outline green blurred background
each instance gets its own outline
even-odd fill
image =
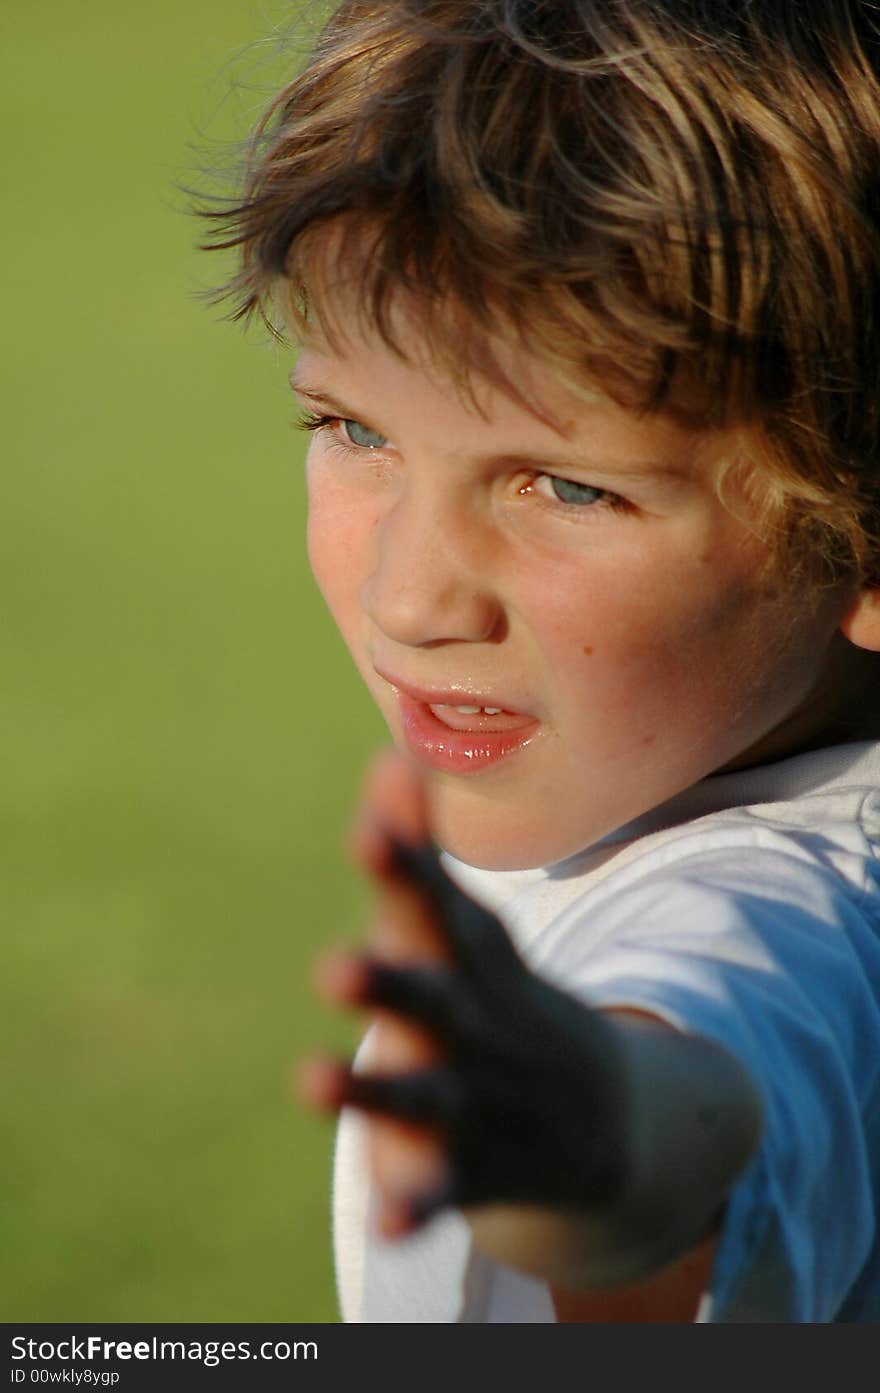
[[[51,0],[41,6],[6,5],[0,18],[5,207],[0,228],[4,277],[2,543],[4,609],[0,736],[3,1083],[0,1316],[7,1321],[335,1321],[328,1206],[332,1126],[290,1103],[289,1066],[315,1046],[348,1047],[356,1029],[313,1002],[307,977],[318,946],[358,932],[366,894],[345,864],[340,839],[367,754],[384,736],[309,578],[303,548],[302,445],[285,381],[293,355],[224,323],[195,298],[224,268],[193,248],[200,233],[177,190],[225,139],[246,133],[279,71],[271,31],[290,11],[275,0],[153,0],[148,6]]]

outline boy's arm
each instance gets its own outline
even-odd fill
[[[558,1323],[693,1323],[698,1317],[702,1298],[709,1290],[718,1234],[714,1231],[708,1238],[658,1273],[622,1286],[586,1289],[549,1287]]]
[[[570,1180],[548,1172],[542,1185],[515,1210],[489,1201],[468,1215],[479,1248],[497,1260],[572,1291],[630,1286],[667,1269],[674,1287],[684,1274],[671,1266],[696,1251],[710,1252],[728,1191],[752,1153],[760,1133],[760,1107],[753,1086],[738,1062],[711,1042],[678,1033],[663,1022],[646,1016],[602,1013],[609,1034],[598,1053],[618,1080],[618,1101],[608,1106],[597,1097],[592,1111],[594,1126],[619,1139],[611,1189],[600,1174],[594,1187],[587,1153],[577,1143],[577,1121],[571,1118],[568,1138],[560,1136],[557,1165],[566,1167]],[[555,1099],[570,1107],[547,1077],[545,1108],[553,1108]],[[582,1047],[573,1032],[570,1037],[572,1068],[576,1070]],[[581,1105],[589,1113],[591,1101],[585,1090]],[[580,1187],[580,1200],[571,1198],[571,1189]]]
[[[348,960],[347,985],[336,996],[412,1025],[434,1045],[408,1069],[362,1075],[340,1072],[321,1101],[350,1105],[440,1137],[446,1162],[441,1183],[403,1194],[390,1175],[377,1168],[389,1234],[415,1228],[448,1203],[465,1208],[479,1247],[494,1259],[545,1279],[567,1292],[616,1287],[644,1278],[690,1252],[712,1230],[730,1185],[749,1158],[760,1131],[760,1109],[754,1088],[741,1066],[721,1048],[636,1013],[596,1013],[527,969],[497,919],[461,892],[446,875],[432,849],[397,843],[384,874],[412,904],[412,917],[434,926],[437,951],[408,962],[374,958]]]
[[[585,1196],[579,1207],[556,1209],[549,1182],[546,1188],[548,1206],[517,1210],[490,1204],[468,1215],[479,1247],[501,1262],[541,1277],[572,1294],[597,1288],[627,1288],[630,1299],[642,1305],[648,1297],[666,1306],[677,1298],[690,1319],[705,1283],[727,1192],[753,1151],[760,1132],[760,1110],[753,1087],[738,1063],[711,1042],[680,1034],[661,1021],[639,1013],[614,1013],[603,1016],[609,1027],[608,1055],[618,1053],[620,1146],[617,1190],[607,1199],[591,1200],[586,1172]],[[579,1052],[572,1040],[573,1063]],[[691,1292],[691,1277],[700,1284]]]

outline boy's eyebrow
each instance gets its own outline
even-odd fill
[[[335,413],[346,419],[350,409],[334,399],[325,391],[317,385],[311,385],[298,378],[295,370],[289,375],[289,385],[296,395],[313,402],[317,405],[328,407]]]

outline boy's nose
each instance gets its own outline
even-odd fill
[[[442,517],[424,501],[420,506],[401,501],[380,521],[375,534],[374,568],[361,589],[361,607],[386,637],[402,645],[417,646],[448,641],[480,642],[498,638],[503,624],[503,608],[488,573],[486,548],[481,541],[478,521],[467,525],[447,514]]]

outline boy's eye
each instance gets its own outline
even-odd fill
[[[546,474],[536,479],[533,485],[536,491],[555,498],[559,502],[571,505],[590,505],[599,502],[607,496],[605,491],[596,487],[557,476]]]
[[[340,424],[343,433],[350,443],[361,448],[376,449],[384,447],[388,442],[384,436],[353,419],[341,419]]]

